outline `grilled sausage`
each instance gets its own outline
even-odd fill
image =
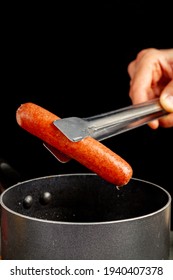
[[[132,169],[130,165],[123,159],[118,155],[104,145],[98,141],[89,136],[85,138],[78,142],[72,142],[60,131],[54,126],[53,121],[59,119],[59,117],[45,109],[33,103],[28,102],[23,104],[17,109],[16,114],[16,119],[19,126],[30,133],[37,137],[41,139],[46,143],[57,149],[69,157],[77,161],[107,181],[119,187],[127,184],[132,176]]]

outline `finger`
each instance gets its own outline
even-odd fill
[[[131,79],[132,79],[135,73],[136,69],[136,67],[138,63],[146,53],[152,50],[153,49],[144,49],[139,52],[134,60],[130,62],[127,68],[128,73]]]
[[[167,111],[173,113],[173,79],[172,81],[168,83],[166,87],[164,89],[160,97],[160,101],[163,108]]]
[[[148,123],[148,126],[153,129],[157,129],[159,126],[159,120],[153,120],[152,122]]]
[[[131,62],[130,62],[127,68],[127,71],[131,79],[133,79],[135,73],[135,69],[136,61],[135,60]]]
[[[151,67],[147,67],[147,64],[144,65],[143,66],[141,62],[136,69],[136,73],[135,73],[131,82],[130,88],[129,95],[134,105],[135,104],[140,103],[146,101],[155,97],[151,86],[153,81],[152,82],[153,76],[152,69]]]
[[[159,120],[159,125],[165,128],[169,128],[173,127],[173,113],[171,113],[163,117]]]

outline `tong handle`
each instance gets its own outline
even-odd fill
[[[113,136],[124,132],[138,127],[150,122],[151,121],[159,118],[169,113],[162,108],[159,101],[159,97],[155,99],[135,105],[131,105],[127,107],[106,113],[87,118],[83,119],[88,122],[88,129],[90,136],[100,141],[109,138]]]

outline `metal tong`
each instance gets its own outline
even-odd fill
[[[80,141],[89,135],[99,141],[109,138],[124,132],[138,127],[148,123],[153,120],[161,117],[168,114],[161,106],[158,98],[152,100],[135,105],[128,106],[114,111],[109,112],[86,118],[71,117],[57,120],[52,123],[71,141],[76,142]],[[62,162],[66,162],[70,159],[65,155],[65,160],[61,160],[63,159],[61,152],[59,158],[59,152],[53,148],[45,144],[46,148],[58,159]]]

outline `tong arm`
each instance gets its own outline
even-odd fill
[[[140,104],[127,106],[127,107],[113,111],[86,118],[81,118],[73,117],[56,120],[54,124],[64,135],[72,141],[75,142],[81,141],[84,137],[90,136],[100,141],[140,126],[145,124],[151,121],[167,114],[167,112],[161,107],[158,97],[157,99],[151,100]]]
[[[87,118],[83,118],[72,117],[61,119],[56,120],[53,124],[70,140],[74,142],[80,141],[86,137],[90,136],[100,141],[109,138],[113,136],[143,125],[155,119],[157,119],[167,114],[168,114],[161,106],[158,98],[139,104],[130,106],[103,114],[101,114]],[[66,155],[47,144],[45,142],[44,145],[60,162],[65,163],[71,159]]]
[[[90,135],[94,138],[100,141],[111,137],[124,132],[138,127],[148,123],[153,120],[161,117],[169,113],[161,107],[158,97],[157,99],[152,100],[139,104],[133,105],[117,110],[107,113],[85,119],[88,123],[88,130],[90,131]]]

